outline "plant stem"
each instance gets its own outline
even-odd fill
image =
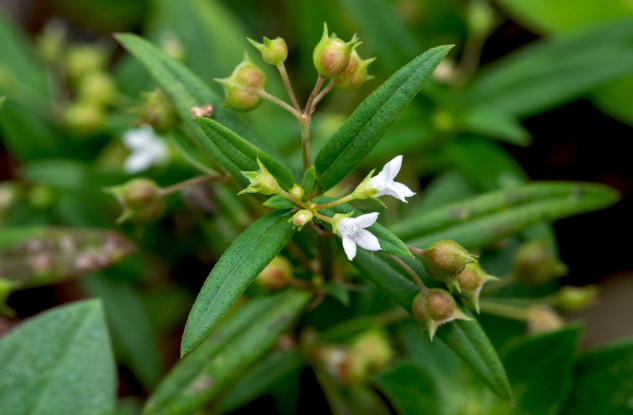
[[[207,175],[209,176],[198,176],[184,181],[162,189],[160,192],[162,196],[168,195],[198,183],[200,183],[211,180],[217,180],[224,181],[229,177],[225,176],[214,175],[216,176]]]
[[[526,309],[520,307],[512,306],[500,303],[493,300],[486,300],[482,299],[480,302],[480,310],[485,313],[521,321],[526,321],[528,318],[528,314]]]
[[[407,245],[408,250],[413,254],[415,255],[422,256],[420,257],[424,256],[425,249],[421,249],[410,246]]]
[[[319,75],[319,77],[305,107],[303,115],[304,115],[304,118],[307,117],[309,123],[309,120],[314,108],[315,102],[314,102],[316,98],[318,93],[322,86],[326,78],[322,75]]]
[[[316,97],[313,103],[313,106],[316,106],[320,101],[335,85],[334,81],[332,79],[326,86]]]
[[[428,291],[428,289],[419,276],[403,261],[398,257],[393,255],[389,255],[392,259],[402,267],[412,278],[418,286],[421,292],[424,296]]]
[[[291,106],[285,102],[278,98],[268,93],[262,89],[258,89],[257,92],[261,97],[270,101],[276,104],[285,109],[295,116],[301,122],[302,117],[301,113]]]
[[[306,122],[303,118],[300,121],[301,127],[302,147],[303,165],[304,171],[309,170],[311,163],[310,154],[309,132],[310,122],[309,118]]]
[[[349,195],[335,201],[325,204],[321,204],[313,206],[314,209],[317,210],[330,208],[341,204],[346,203],[352,200],[354,200],[353,194],[349,194]]]
[[[280,62],[277,66],[282,78],[289,96],[293,104],[295,110],[299,113],[302,113],[296,97],[292,88],[285,66],[283,62]]]

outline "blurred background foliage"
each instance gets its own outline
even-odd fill
[[[0,333],[7,331],[19,320],[60,304],[86,297],[102,297],[117,358],[121,414],[134,413],[176,359],[184,321],[205,278],[223,251],[253,221],[252,210],[225,185],[196,186],[168,199],[163,219],[149,226],[114,225],[120,210],[114,198],[101,190],[142,174],[165,187],[197,175],[190,158],[204,164],[204,157],[173,132],[163,134],[169,150],[167,160],[139,173],[127,174],[122,166],[131,152],[120,138],[138,122],[143,92],[153,91],[156,85],[144,68],[109,36],[114,32],[138,32],[187,66],[219,95],[223,91],[212,79],[226,77],[242,59],[245,50],[257,57],[244,38],[284,37],[291,53],[286,64],[301,101],[308,95],[316,78],[311,56],[325,20],[344,39],[356,32],[363,41],[359,54],[378,57],[370,70],[377,78],[353,94],[329,93],[314,117],[312,150],[314,155],[356,106],[393,72],[430,47],[442,44],[457,45],[401,118],[366,159],[352,183],[396,154],[406,154],[406,170],[401,173],[421,195],[406,206],[391,205],[381,216],[391,225],[410,212],[423,212],[488,191],[515,187],[529,180],[579,180],[606,183],[621,191],[624,200],[607,210],[551,225],[538,224],[483,251],[482,264],[491,275],[511,274],[516,251],[525,241],[541,241],[569,267],[569,276],[537,288],[505,287],[504,295],[549,295],[561,285],[599,284],[604,290],[595,308],[566,316],[567,320],[586,319],[584,335],[578,325],[535,337],[525,337],[525,323],[484,314],[479,319],[502,357],[517,396],[517,413],[607,414],[599,407],[600,390],[588,402],[582,400],[592,384],[579,380],[572,391],[572,370],[606,377],[607,369],[591,355],[577,359],[577,350],[633,334],[630,246],[625,235],[630,229],[632,173],[628,145],[633,129],[633,3],[626,0],[498,0],[494,1],[372,0],[267,1],[167,0],[1,0],[0,5],[0,96],[7,96],[0,113],[0,276],[22,272],[25,278],[0,284],[14,317],[0,317]],[[282,346],[253,368],[224,397],[219,410],[240,413],[263,409],[277,413],[327,413],[329,404],[337,413],[371,407],[371,413],[415,414],[421,398],[430,414],[503,414],[509,410],[441,343],[420,342],[417,325],[406,323],[387,326],[398,357],[366,383],[336,391],[318,370],[306,369],[304,360]],[[361,286],[362,293],[337,290],[299,324],[324,331],[349,318],[389,310],[389,300],[352,271],[350,281]],[[300,168],[299,132],[294,119],[269,103],[244,116],[260,136]],[[269,92],[284,97],[283,84],[269,67],[265,67]],[[46,278],[31,278],[52,259],[56,260]],[[30,254],[27,242],[33,238],[47,243]],[[261,287],[251,287],[247,293],[256,296]],[[350,343],[349,336],[332,340]],[[15,254],[7,247],[23,246]]]

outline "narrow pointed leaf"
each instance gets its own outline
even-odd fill
[[[312,191],[316,178],[316,173],[315,166],[313,165],[307,170],[306,170],[302,179],[301,186],[307,195]]]
[[[502,363],[486,334],[477,321],[470,321],[456,320],[441,326],[436,334],[449,348],[465,361],[496,395],[506,401],[512,401],[512,392]],[[391,267],[382,256],[359,249],[353,263],[360,271],[388,296],[410,313],[414,297],[418,294],[419,290],[415,283]],[[462,309],[469,317],[473,317],[469,311],[462,307]]]
[[[399,256],[412,256],[407,247],[397,236],[381,225],[376,223],[366,229],[372,233],[379,241],[383,253]],[[346,214],[354,211],[353,217],[358,217],[364,213],[354,208],[348,204],[342,204],[331,208],[319,210],[319,213],[332,218],[335,214]],[[322,204],[329,203],[337,199],[327,196],[322,196],[313,199],[313,203]],[[323,225],[330,229],[331,229],[331,224],[324,222]]]
[[[280,195],[275,195],[268,198],[262,205],[275,209],[290,209],[298,206],[286,198]]]
[[[4,336],[0,342],[0,361],[2,365],[2,375],[0,379],[0,407],[3,415],[100,415],[110,413],[115,409],[116,385],[116,372],[102,305],[99,300],[87,300],[55,308],[26,321]]]
[[[294,232],[292,223],[288,223],[288,211],[278,210],[267,214],[258,220],[236,239],[224,253],[212,270],[199,294],[188,318],[182,340],[181,351],[183,355],[189,352],[204,339],[242,293],[271,260],[277,255],[290,239]]]
[[[429,50],[416,58],[399,70],[365,100],[359,106],[332,138],[325,145],[316,157],[315,163],[317,178],[322,189],[326,190],[334,186],[352,171],[371,151],[386,132],[409,104],[435,69],[453,46],[439,46]]]
[[[277,180],[280,186],[286,189],[290,189],[294,183],[293,177],[289,170],[284,167],[279,161],[244,139],[234,132],[215,121],[210,119],[198,117],[197,122],[204,133],[229,160],[242,171],[255,171],[259,169],[257,162],[258,158]]]
[[[226,386],[244,373],[246,369],[274,345],[277,339],[298,317],[311,298],[309,293],[290,290],[283,293],[255,300],[240,309],[219,326],[203,343],[176,365],[159,386],[148,402],[143,412],[144,415],[185,415],[193,413],[202,407],[222,390]]]

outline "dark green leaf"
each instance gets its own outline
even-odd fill
[[[292,174],[275,158],[264,152],[232,131],[215,121],[207,118],[198,117],[197,122],[204,133],[229,160],[242,171],[254,171],[258,170],[257,160],[258,158],[276,179],[281,187],[287,190],[293,187],[294,182]]]
[[[379,241],[382,249],[381,252],[392,255],[401,256],[412,256],[407,247],[402,241],[386,228],[376,222],[375,224],[367,228]],[[346,214],[354,211],[353,217],[357,217],[364,214],[350,205],[346,204],[342,204],[331,208],[319,210],[319,213],[332,218],[335,214]],[[313,203],[322,204],[329,203],[334,201],[337,199],[327,196],[322,196],[313,199]],[[331,225],[328,223],[323,223],[323,225],[331,229]]]
[[[324,286],[324,290],[328,293],[343,305],[347,307],[350,300],[349,291],[339,283],[335,282],[327,282]]]
[[[380,139],[391,126],[419,91],[441,61],[453,46],[440,46],[432,49],[419,56],[399,70],[364,101],[359,106],[338,131],[323,148],[316,157],[315,165],[318,179],[321,187],[326,190],[335,185],[351,172],[376,145]]]
[[[116,393],[116,372],[102,306],[98,300],[88,300],[55,308],[27,321],[4,336],[0,342],[0,360],[2,364],[2,375],[0,379],[0,405],[3,415],[104,415],[114,410]]]
[[[291,325],[311,298],[310,293],[291,290],[280,294],[253,301],[237,312],[218,327],[207,340],[177,364],[163,381],[144,409],[143,415],[184,415],[193,413],[214,397],[226,385],[237,378],[254,362],[273,346],[278,337]]]
[[[262,205],[275,209],[290,209],[296,207],[297,205],[286,198],[280,195],[274,195],[266,200]]]
[[[301,188],[304,190],[306,195],[308,195],[312,190],[315,182],[316,176],[316,172],[315,167],[313,164],[309,169],[305,171],[301,184]]]
[[[181,354],[186,354],[202,341],[242,293],[271,260],[277,255],[290,239],[294,232],[292,224],[287,222],[289,218],[286,210],[278,210],[267,214],[258,220],[236,239],[218,261],[211,272],[199,294],[188,318],[181,345]]]

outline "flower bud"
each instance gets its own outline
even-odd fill
[[[7,212],[15,205],[22,196],[22,192],[19,186],[14,182],[2,182],[0,185],[0,214]]]
[[[72,130],[82,135],[88,135],[97,133],[104,127],[105,119],[105,114],[101,105],[94,102],[83,100],[79,100],[68,107],[64,114],[64,118],[68,127]]]
[[[293,275],[292,269],[292,265],[289,260],[282,256],[276,256],[264,269],[256,278],[257,283],[270,290],[278,290],[286,286]]]
[[[242,190],[239,194],[248,193],[260,193],[264,195],[280,194],[281,190],[275,178],[271,175],[258,157],[257,162],[260,170],[252,172],[242,172],[242,174],[248,178],[251,183],[249,185],[246,189]]]
[[[286,43],[283,38],[279,37],[275,39],[271,40],[266,37],[263,37],[263,44],[257,42],[249,38],[248,41],[261,52],[262,57],[265,62],[270,65],[276,66],[281,63],[285,62],[288,55],[288,49]]]
[[[229,78],[221,79],[214,79],[224,86],[226,97],[226,102],[224,106],[239,111],[247,112],[256,108],[260,105],[262,98],[260,91],[263,91],[266,85],[266,79],[265,75],[261,69],[251,62],[247,54],[245,54],[245,58],[235,69]]]
[[[96,105],[106,104],[112,104],[116,97],[117,92],[115,84],[112,78],[107,73],[100,71],[92,72],[81,78],[78,89],[78,93],[81,100],[92,102]]]
[[[144,102],[141,107],[133,110],[134,112],[138,114],[142,123],[151,125],[155,131],[164,131],[176,125],[178,121],[178,117],[170,101],[160,88],[156,88],[151,92],[140,92]]]
[[[479,296],[481,289],[486,282],[491,281],[498,281],[498,278],[487,274],[478,263],[471,263],[466,265],[464,269],[457,277],[457,283],[459,284],[461,291],[461,296],[466,305],[476,310],[477,314],[480,312],[479,303]]]
[[[415,319],[421,324],[421,329],[429,331],[430,339],[432,340],[439,326],[453,320],[458,319],[469,321],[473,320],[465,315],[458,307],[452,295],[446,291],[441,289],[430,289],[425,293],[419,293],[415,298],[412,305],[412,312]]]
[[[363,362],[364,372],[373,373],[377,372],[384,368],[393,358],[396,353],[390,343],[388,335],[383,330],[373,329],[365,332],[356,337],[352,342],[351,347],[353,354],[359,358]]]
[[[122,185],[105,189],[103,190],[114,195],[124,210],[121,215],[117,220],[118,225],[130,219],[138,223],[147,223],[155,221],[162,215],[165,206],[163,196],[161,189],[154,181],[144,178],[133,179]]]
[[[107,60],[107,53],[103,48],[97,45],[77,45],[70,48],[66,57],[67,72],[71,80],[77,82],[83,77],[89,73],[93,72],[100,71],[104,68]]]
[[[553,305],[561,311],[570,312],[581,310],[594,304],[599,292],[598,287],[591,285],[582,287],[568,286],[562,287],[558,292],[553,295]]]
[[[470,1],[467,12],[467,24],[471,34],[477,38],[486,38],[496,25],[496,19],[495,11],[487,1]]]
[[[44,25],[41,36],[37,40],[36,46],[39,55],[47,64],[55,64],[63,55],[63,50],[65,46],[66,38],[66,28],[62,20],[58,18],[51,18]]]
[[[538,241],[534,241],[526,244],[519,248],[515,257],[513,274],[515,279],[528,285],[535,286],[544,284],[567,274],[568,270],[567,266],[553,255],[544,243]]]
[[[300,230],[308,223],[313,219],[313,213],[307,210],[299,210],[291,219],[289,222],[291,222]]]
[[[293,196],[299,200],[303,200],[304,196],[305,196],[305,192],[303,188],[297,184],[294,184],[290,192],[292,195]]]
[[[335,77],[343,73],[347,68],[350,62],[351,54],[361,43],[355,33],[351,40],[347,43],[340,39],[334,34],[330,37],[328,34],[327,24],[324,24],[324,29],[322,38],[315,48],[313,54],[313,62],[318,73],[325,77]]]
[[[456,290],[460,293],[461,289],[457,281],[457,277],[464,269],[467,264],[473,263],[477,262],[476,257],[468,253],[468,251],[455,242],[450,240],[444,240],[433,243],[429,248],[413,252],[420,255],[424,268],[430,276],[445,283],[451,291]]]
[[[353,51],[350,57],[350,61],[345,71],[333,79],[337,88],[344,92],[350,92],[356,90],[364,83],[375,78],[373,75],[367,75],[367,67],[376,59],[374,58],[364,60],[361,60],[356,51]]]
[[[534,306],[527,309],[527,317],[528,333],[534,334],[560,330],[564,325],[564,321],[550,306],[542,305]]]

